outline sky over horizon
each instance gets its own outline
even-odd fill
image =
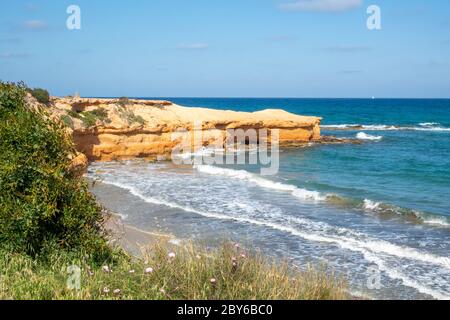
[[[63,96],[79,92],[81,96],[114,97],[121,96],[140,97],[373,97],[450,98],[450,1],[446,0],[235,0],[220,1],[200,0],[143,0],[127,1],[81,0],[61,1],[47,0],[12,1],[0,0],[0,81],[25,81],[29,86],[46,88],[54,95]],[[378,5],[381,9],[382,30],[367,30],[366,21],[369,16],[366,12],[368,5]],[[67,7],[73,4],[81,8],[81,30],[67,30]]]

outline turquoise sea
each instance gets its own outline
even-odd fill
[[[104,181],[94,191],[105,205],[121,213],[128,223],[149,230],[157,227],[182,239],[194,238],[208,243],[229,240],[237,241],[271,256],[290,260],[294,264],[304,267],[307,263],[318,264],[324,263],[336,272],[349,278],[351,291],[355,294],[380,299],[450,299],[450,100],[366,99],[247,99],[165,98],[181,105],[243,111],[253,111],[265,109],[283,109],[293,113],[323,117],[321,134],[359,139],[363,144],[314,145],[304,148],[280,151],[280,170],[276,176],[260,176],[258,165],[204,165],[200,166],[178,165],[167,162],[152,164],[145,161],[134,161],[111,163],[95,163],[90,167],[88,177]]]

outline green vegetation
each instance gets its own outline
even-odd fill
[[[106,110],[102,109],[96,109],[92,111],[90,111],[91,114],[100,119],[106,119],[108,116],[108,114]]]
[[[102,209],[88,190],[87,184],[70,169],[69,157],[75,150],[61,122],[51,120],[45,110],[30,111],[25,104],[26,89],[25,84],[0,83],[0,299],[337,299],[346,298],[345,284],[323,270],[316,271],[309,269],[305,272],[289,269],[287,264],[275,264],[257,255],[252,255],[233,245],[226,245],[218,249],[208,250],[189,245],[173,248],[166,244],[158,244],[151,248],[142,259],[129,257],[122,251],[108,244],[108,237],[104,230]],[[106,113],[100,110],[88,113],[98,118],[105,117]],[[80,289],[68,289],[68,283],[77,286],[76,279],[80,279]],[[87,112],[76,115],[86,118]]]
[[[73,127],[73,122],[72,118],[68,115],[64,115],[62,116],[61,117],[61,121],[67,126],[71,128]]]
[[[74,110],[69,110],[67,113],[70,117],[78,119],[82,119],[82,117],[79,112],[78,112]]]
[[[117,104],[120,106],[118,110],[120,116],[122,120],[126,121],[131,124],[136,123],[138,123],[142,125],[145,124],[145,120],[140,116],[139,115],[135,115],[131,110],[127,110],[125,107],[131,103],[128,97],[122,97],[120,99],[119,97]]]
[[[43,109],[32,113],[25,105],[26,87],[22,84],[17,85],[0,82],[0,184],[2,190],[0,194],[0,248],[6,248],[12,252],[22,253],[35,258],[45,257],[50,252],[56,250],[67,250],[89,256],[94,261],[101,263],[112,255],[102,231],[101,224],[103,219],[100,208],[88,190],[86,183],[70,171],[69,157],[74,151],[72,143],[66,135],[62,124],[51,120]]]
[[[127,118],[128,122],[131,123],[138,123],[142,125],[145,124],[145,121],[141,116],[137,115],[133,114],[135,113],[130,113]]]
[[[83,112],[81,115],[82,118],[80,119],[83,121],[83,125],[86,127],[90,127],[94,126],[99,118],[98,118],[91,112]]]
[[[124,107],[129,104],[130,104],[129,98],[127,97],[122,97],[118,99],[118,104],[123,107]]]
[[[94,109],[96,110],[80,112],[81,113],[79,113],[73,110],[68,111],[68,116],[69,116],[73,118],[79,119],[83,122],[83,126],[88,128],[94,126],[98,120],[108,123],[112,121],[108,118],[108,114],[106,110],[102,109]],[[65,123],[67,122],[63,120]]]
[[[51,265],[36,265],[32,259],[18,255],[0,253],[0,269],[2,273],[2,286],[0,286],[0,299],[228,299],[346,299],[344,282],[334,280],[333,275],[327,275],[323,270],[315,271],[310,268],[306,271],[289,271],[286,264],[281,265],[271,263],[258,256],[249,256],[241,249],[229,244],[217,250],[200,250],[192,245],[181,247],[172,252],[168,244],[160,243],[150,248],[145,258],[137,260],[121,259],[113,265],[105,265],[101,268],[95,268],[89,265],[76,263],[81,268],[80,286],[79,290],[67,288],[67,280],[71,277],[68,273],[68,258],[63,255],[53,256]]]
[[[48,104],[50,101],[50,96],[48,91],[44,89],[38,88],[34,88],[36,89],[28,89],[27,91],[39,102],[44,104]]]
[[[81,120],[83,121],[83,125],[86,127],[90,127],[95,125],[98,119],[99,120],[108,123],[111,121],[108,117],[108,112],[103,109],[94,109],[96,110],[82,112],[81,115]]]
[[[118,110],[119,115],[121,119],[128,122],[129,124],[138,123],[142,125],[145,124],[145,120],[140,116],[139,115],[135,115],[131,110],[128,110],[123,107],[120,107]]]
[[[110,123],[111,121],[108,117],[108,112],[103,109],[100,108],[90,111],[77,112],[73,110],[68,111],[68,115],[73,118],[79,119],[83,122],[83,126],[87,128],[94,126],[98,120],[102,121],[106,123]],[[120,98],[119,101],[123,101],[119,103],[118,113],[121,119],[131,124],[138,123],[142,125],[145,124],[145,120],[140,116],[134,114],[131,110],[127,110],[125,107],[129,102],[128,98]],[[65,124],[67,122],[63,120]]]

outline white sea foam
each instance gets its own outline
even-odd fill
[[[207,148],[203,147],[203,148],[195,152],[186,152],[172,155],[176,158],[179,158],[184,160],[189,159],[193,158],[191,157],[211,156],[217,153],[217,154],[222,153],[225,151],[222,147],[222,149],[215,149]]]
[[[435,299],[442,300],[449,300],[450,296],[448,292],[443,292],[439,290],[430,288],[408,277],[398,270],[389,266],[381,259],[375,255],[367,252],[363,253],[365,259],[377,265],[380,271],[384,271],[391,279],[396,279],[401,281],[403,285],[416,289],[418,292],[429,295]]]
[[[391,278],[401,280],[404,285],[411,287],[422,293],[427,294],[437,299],[450,299],[449,293],[428,287],[409,277],[397,268],[386,264],[387,263],[383,257],[385,255],[397,258],[403,258],[440,266],[446,269],[450,270],[450,259],[420,251],[416,249],[393,244],[383,240],[373,239],[362,233],[344,228],[337,228],[323,222],[316,222],[303,218],[289,217],[283,221],[281,216],[276,215],[272,218],[276,221],[252,219],[246,216],[230,216],[225,214],[207,211],[199,210],[192,207],[147,196],[140,192],[136,187],[111,180],[104,180],[104,183],[110,184],[127,190],[137,197],[149,203],[166,206],[201,215],[202,216],[215,219],[233,221],[266,227],[290,234],[312,242],[328,243],[339,246],[341,248],[362,254],[365,260],[375,264]],[[289,224],[290,219],[306,227],[304,231]]]
[[[437,126],[441,124],[437,122],[422,122],[424,123],[419,123],[420,126],[423,126],[427,127],[432,126]]]
[[[378,141],[382,139],[384,137],[380,136],[375,136],[367,134],[363,132],[360,132],[356,135],[357,139],[364,140]]]
[[[113,213],[120,217],[121,220],[125,220],[128,219],[128,215],[127,214],[117,213]]]
[[[257,175],[244,170],[236,170],[208,165],[198,165],[194,167],[200,172],[215,175],[220,175],[229,177],[237,179],[246,180],[259,186],[265,188],[280,191],[284,191],[291,192],[293,196],[303,200],[323,201],[326,200],[327,196],[323,195],[316,191],[312,191],[297,187],[293,185],[277,182],[263,178]]]
[[[449,220],[445,217],[432,216],[428,215],[421,215],[421,218],[423,222],[427,224],[439,226],[446,227],[450,226]]]
[[[336,130],[371,130],[375,131],[392,130],[400,130],[400,127],[398,127],[391,125],[372,125],[352,124],[340,124],[336,125],[321,125],[321,127],[325,129]]]
[[[365,199],[363,204],[363,208],[369,210],[375,210],[379,209],[380,204],[379,202],[375,202],[371,200],[367,199]]]
[[[310,240],[324,242],[330,242],[342,244],[340,241],[346,240],[347,245],[353,244],[359,247],[370,249],[371,251],[393,255],[397,257],[412,259],[424,262],[436,264],[440,265],[450,270],[450,258],[437,256],[423,252],[417,251],[416,249],[404,247],[392,244],[388,242],[380,240],[370,240],[366,239],[362,242],[351,238],[336,236],[326,236],[319,234],[311,233],[305,234],[298,230],[292,228],[267,221],[260,221],[244,217],[228,216],[220,213],[216,213],[201,211],[194,208],[143,195],[137,188],[129,185],[105,179],[104,183],[110,184],[127,190],[134,195],[143,200],[150,203],[171,207],[213,218],[229,220],[233,220],[261,225],[266,225],[282,231],[288,231],[305,239]],[[318,231],[326,229],[335,228],[323,222],[313,222],[306,219],[290,218],[303,224],[314,223],[319,225]],[[345,231],[357,235],[366,237],[361,233],[355,233],[351,230],[343,228],[339,228]]]
[[[278,182],[266,179],[244,170],[235,170],[226,168],[222,168],[210,165],[198,165],[194,167],[200,172],[215,175],[220,175],[230,177],[236,179],[245,180],[255,184],[263,188],[281,191],[290,192],[295,197],[302,200],[319,201],[325,201],[329,199],[331,195],[324,195],[317,191],[313,191],[296,187],[298,186]],[[417,211],[411,211],[419,220],[426,224],[441,226],[450,226],[450,224],[446,218],[437,216],[427,215]],[[381,202],[376,202],[366,198],[363,203],[363,209],[371,211],[382,211],[384,207]],[[390,205],[384,205],[390,209],[389,211],[400,215],[404,213],[405,209]]]
[[[437,299],[450,299],[450,291],[448,285],[440,285],[450,269],[450,262],[448,257],[429,253],[424,249],[412,248],[407,245],[393,244],[394,240],[380,239],[378,234],[369,235],[351,227],[347,228],[338,226],[300,215],[293,216],[284,212],[260,207],[253,202],[243,201],[238,206],[238,211],[228,206],[228,201],[232,201],[233,197],[227,198],[216,205],[213,201],[207,201],[201,197],[201,203],[192,200],[187,201],[185,196],[178,196],[167,194],[162,190],[157,189],[155,183],[159,178],[150,179],[136,176],[136,172],[124,167],[124,171],[114,170],[99,173],[105,183],[112,184],[128,190],[134,195],[146,202],[181,210],[214,219],[232,221],[259,226],[280,231],[311,242],[316,242],[329,245],[318,245],[318,248],[323,247],[340,248],[354,252],[351,256],[356,258],[356,263],[361,263],[359,259],[375,264],[387,277],[397,280],[407,286]],[[293,194],[295,190],[301,189],[288,183],[281,183],[267,179],[244,170],[234,170],[211,166],[204,166],[213,179],[214,175],[230,176],[234,179],[225,179],[223,183],[234,185],[245,185],[247,181],[272,190],[286,191]],[[385,204],[367,199],[364,204],[366,210],[384,210]],[[197,175],[203,181],[211,181],[209,175]],[[434,279],[434,274],[427,276],[431,269],[442,275]],[[423,278],[416,270],[423,270]],[[350,255],[345,250],[343,254]]]
[[[321,125],[322,128],[329,129],[346,129],[354,127],[360,127],[360,125],[356,124],[336,124],[334,125]]]
[[[439,123],[420,123],[419,126],[391,125],[373,124],[375,125],[353,124],[348,124],[326,125],[320,126],[324,129],[333,130],[354,130],[377,131],[430,131],[443,132],[450,131],[450,128],[446,127],[439,126],[438,127]]]
[[[406,130],[424,131],[433,131],[442,132],[446,132],[450,131],[450,128],[444,127],[406,127],[405,131]]]
[[[423,223],[437,226],[446,227],[450,226],[450,223],[447,217],[430,214],[425,213],[420,211],[407,209],[388,204],[373,201],[369,199],[364,199],[362,207],[365,210],[377,212],[387,212],[394,213],[400,215],[410,214],[413,215]]]
[[[173,208],[180,209],[184,211],[195,213],[208,217],[227,220],[232,220],[260,225],[265,225],[281,231],[285,231],[309,240],[322,242],[337,243],[349,248],[353,246],[363,248],[369,249],[374,252],[387,254],[402,258],[406,258],[434,264],[440,265],[450,270],[450,258],[437,256],[416,250],[416,249],[395,245],[383,240],[372,240],[363,234],[344,228],[339,228],[351,234],[366,238],[362,242],[355,238],[351,238],[334,235],[328,235],[320,234],[320,230],[330,231],[335,229],[335,228],[323,222],[314,222],[308,219],[290,218],[295,221],[305,224],[317,224],[317,228],[316,232],[310,232],[304,233],[289,226],[285,226],[278,223],[273,223],[269,221],[261,221],[244,217],[229,216],[219,213],[208,212],[195,209],[189,206],[180,205],[176,203],[163,200],[143,195],[137,188],[129,185],[105,179],[104,183],[110,184],[127,190],[132,194],[144,201],[154,204],[167,206]]]

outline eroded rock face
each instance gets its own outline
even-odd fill
[[[88,158],[83,153],[79,152],[75,153],[77,154],[72,155],[70,161],[71,161],[70,165],[70,169],[75,175],[80,176],[85,173],[88,167],[89,161],[88,163]]]
[[[320,124],[321,118],[295,115],[282,110],[267,110],[251,113],[198,108],[183,107],[167,101],[132,100],[124,99],[89,99],[51,98],[57,115],[71,127],[71,132],[78,150],[86,155],[89,160],[104,161],[120,159],[129,159],[138,157],[149,158],[160,156],[170,157],[172,151],[181,141],[173,138],[174,131],[179,135],[196,133],[202,128],[202,146],[207,146],[216,141],[219,135],[226,136],[227,130],[234,129],[266,129],[270,140],[274,129],[278,129],[280,145],[296,143],[306,143],[320,140]]]

